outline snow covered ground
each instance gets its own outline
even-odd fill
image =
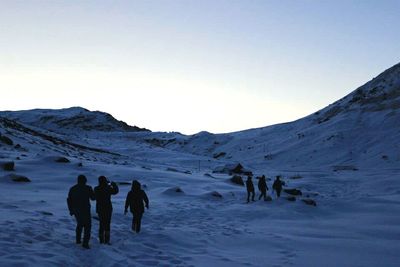
[[[129,128],[103,113],[94,114],[81,108],[0,113],[0,129],[1,137],[7,136],[14,142],[11,146],[4,137],[0,143],[0,163],[15,161],[15,171],[5,171],[0,165],[0,266],[267,266],[399,266],[400,215],[400,149],[398,141],[400,137],[400,66],[396,65],[343,99],[316,113],[295,122],[234,133],[216,135],[204,132],[191,136],[174,133],[155,133]],[[97,239],[98,221],[93,219],[91,250],[87,251],[74,244],[75,222],[68,212],[66,204],[67,193],[79,174],[86,174],[89,185],[96,186],[98,175],[106,175],[109,179],[120,183],[120,193],[113,198],[114,209],[111,233],[112,246],[100,245]],[[269,179],[279,174],[283,176],[288,188],[298,188],[304,193],[293,201],[287,201],[287,194],[270,202],[258,201],[247,205],[245,188],[230,182],[231,175],[212,173],[216,167],[238,162],[258,175],[265,174]],[[150,199],[150,208],[144,215],[142,232],[136,235],[130,231],[131,215],[123,215],[124,201],[132,179],[137,179],[143,184]],[[30,183],[13,182],[17,174],[30,178]],[[318,206],[305,205],[302,199],[314,199]],[[69,158],[69,163],[55,162],[59,156]],[[86,120],[89,113],[97,119]]]

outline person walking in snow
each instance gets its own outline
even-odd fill
[[[278,175],[275,180],[273,184],[273,190],[275,190],[278,198],[279,198],[282,190],[282,186],[286,183],[280,180],[280,176]]]
[[[77,184],[70,188],[68,195],[67,201],[69,210],[71,216],[75,216],[77,224],[76,229],[76,244],[82,244],[83,248],[89,249],[89,243],[91,232],[91,209],[90,200],[95,200],[95,196],[92,187],[86,184],[88,179],[83,175],[79,175],[77,179]],[[84,230],[83,244],[81,241],[82,230]]]
[[[247,203],[251,202],[250,201],[250,194],[252,194],[252,201],[255,201],[255,191],[251,176],[249,175],[247,178],[246,182],[247,196]]]
[[[149,200],[145,192],[141,188],[141,184],[136,180],[132,181],[132,186],[131,191],[128,192],[125,203],[125,210],[124,214],[126,215],[128,211],[128,207],[133,215],[132,224],[132,230],[137,233],[139,233],[141,228],[141,221],[144,211],[144,207],[145,205],[148,210],[149,208]]]
[[[268,189],[267,182],[266,184],[266,179],[265,175],[261,175],[263,176],[259,178],[258,184],[258,188],[261,194],[260,193],[259,200],[263,197],[265,202],[266,200],[266,193]]]
[[[111,195],[116,195],[119,191],[118,185],[114,182],[109,183],[109,182],[105,176],[100,176],[98,179],[99,184],[94,190],[96,201],[96,211],[98,215],[99,219],[99,242],[102,244],[106,244],[110,245],[110,227],[113,207],[112,209]]]

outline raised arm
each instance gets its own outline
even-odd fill
[[[111,182],[111,194],[114,195],[118,194],[119,190],[119,189],[118,185],[114,182]]]
[[[149,200],[145,192],[143,190],[143,199],[145,203],[147,209],[149,209]]]

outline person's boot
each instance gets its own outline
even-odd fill
[[[110,245],[111,245],[110,240],[110,231],[105,231],[105,233],[104,238],[105,236],[104,243]]]
[[[84,242],[82,245],[82,247],[86,249],[90,249],[88,242]]]
[[[103,234],[101,234],[103,233],[99,234],[99,240],[100,244],[104,244],[105,242],[105,240],[103,239],[105,239]]]
[[[81,238],[77,236],[76,239],[76,244],[81,244]]]

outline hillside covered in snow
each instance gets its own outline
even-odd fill
[[[400,197],[400,64],[397,64],[341,99],[325,108],[297,121],[225,134],[215,134],[204,132],[189,136],[178,133],[155,132],[119,121],[109,114],[77,107],[58,110],[41,109],[22,111],[0,111],[0,226],[0,265],[5,266],[228,266],[398,266],[400,259],[398,254]],[[86,174],[92,187],[97,185],[97,176],[104,175],[120,184],[120,193],[113,199],[114,211],[111,234],[112,247],[98,245],[97,236],[98,222],[93,218],[91,250],[86,252],[74,244],[74,219],[69,216],[65,201],[69,188],[74,185],[79,174]],[[282,175],[288,189],[299,189],[301,194],[286,193],[278,200],[274,194],[271,201],[246,204],[246,188],[231,181],[233,175],[245,177],[244,173],[252,172],[255,177],[266,174],[269,188],[275,175]],[[150,199],[150,210],[144,214],[143,233],[136,235],[130,232],[130,218],[123,215],[123,204],[133,178],[141,181]],[[235,169],[239,163],[244,169]],[[96,216],[92,203],[92,216]]]

